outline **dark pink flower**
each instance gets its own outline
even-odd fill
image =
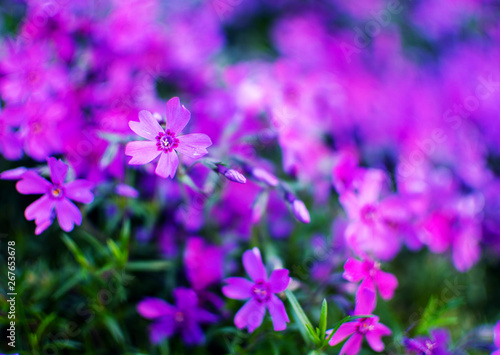
[[[243,264],[247,274],[251,277],[252,281],[238,277],[233,277],[225,279],[228,285],[223,287],[222,292],[226,297],[240,300],[249,299],[240,310],[236,314],[234,320],[236,327],[240,329],[247,328],[249,332],[252,332],[261,325],[267,308],[271,316],[273,322],[274,330],[278,331],[286,329],[286,324],[289,320],[284,304],[275,294],[285,291],[291,281],[288,269],[277,269],[273,271],[268,279],[259,249],[255,248],[246,251],[243,255]]]
[[[205,243],[203,239],[199,237],[191,237],[187,240],[184,258],[187,276],[192,286],[196,290],[200,290],[205,288],[212,284],[221,280],[223,272],[223,260],[224,254],[222,249],[216,246]]]
[[[152,161],[159,155],[161,155],[155,171],[156,174],[162,177],[174,177],[179,163],[177,153],[180,153],[192,159],[198,159],[209,152],[205,149],[212,144],[210,139],[207,135],[196,133],[179,136],[179,134],[185,127],[189,121],[190,117],[190,113],[185,107],[181,105],[178,97],[174,97],[167,102],[167,111],[166,118],[167,122],[165,131],[149,111],[140,111],[139,116],[140,122],[130,121],[129,125],[132,130],[141,137],[148,139],[148,141],[138,141],[130,142],[126,145],[125,154],[132,157],[128,164],[137,165],[146,164]]]
[[[398,281],[394,275],[380,270],[380,263],[367,258],[361,261],[354,258],[348,258],[344,266],[345,272],[344,270],[343,277],[350,282],[357,282],[362,281],[358,289],[358,294],[363,288],[367,288],[375,292],[377,288],[380,294],[383,299],[388,300],[392,298],[394,294],[394,291],[398,285]]]
[[[355,355],[360,351],[363,338],[365,336],[370,346],[374,351],[381,352],[385,347],[381,339],[382,336],[387,336],[392,334],[391,330],[386,326],[380,323],[378,317],[374,316],[369,318],[363,318],[342,324],[335,334],[334,334],[328,343],[333,346],[348,338],[338,355]],[[376,296],[374,292],[364,287],[357,296],[355,311],[353,315],[371,315],[375,307]],[[331,330],[326,333],[329,334]]]
[[[67,232],[73,230],[74,224],[80,225],[82,221],[82,216],[80,210],[71,200],[83,203],[88,203],[92,202],[94,197],[91,190],[93,184],[86,180],[81,179],[72,181],[67,183],[64,182],[69,166],[53,157],[47,159],[50,170],[51,183],[33,171],[27,171],[21,176],[21,180],[17,182],[16,187],[21,194],[43,194],[43,196],[27,207],[25,211],[25,216],[27,220],[35,220],[37,227],[35,232],[37,235],[43,232],[52,222],[54,218],[53,211],[55,209],[58,221],[62,229]]]
[[[178,288],[174,290],[175,306],[171,305],[163,300],[156,298],[146,298],[137,305],[137,310],[139,314],[145,318],[155,321],[150,327],[150,336],[151,342],[155,344],[160,343],[164,338],[169,338],[176,332],[180,333],[184,342],[188,345],[201,344],[204,340],[204,335],[199,323],[211,323],[216,321],[217,317],[211,313],[199,307],[198,297],[193,290],[185,288]]]

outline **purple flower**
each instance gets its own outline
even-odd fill
[[[378,322],[379,318],[375,316],[368,318],[362,318],[355,321],[342,324],[335,334],[334,334],[328,343],[333,346],[348,338],[340,351],[340,355],[356,355],[360,350],[362,342],[364,336],[374,351],[380,352],[384,349],[384,345],[381,339],[382,336],[387,336],[392,334],[391,330],[386,326]],[[356,307],[353,315],[370,315],[374,311],[376,298],[374,292],[365,288],[358,293]],[[329,334],[331,330],[326,333]]]
[[[86,180],[81,179],[66,183],[64,183],[68,169],[68,165],[52,157],[47,159],[50,170],[52,183],[43,178],[33,171],[27,171],[21,176],[21,180],[17,182],[16,187],[21,194],[43,194],[43,196],[27,207],[25,211],[25,217],[29,220],[35,220],[37,227],[35,232],[37,235],[43,232],[47,227],[51,225],[54,218],[53,211],[55,209],[58,221],[62,229],[67,232],[73,230],[75,224],[80,225],[82,221],[82,216],[80,210],[71,200],[83,203],[88,203],[92,202],[94,197],[91,191],[93,184]]]
[[[367,288],[375,292],[377,288],[382,298],[388,300],[392,298],[394,294],[394,291],[398,285],[397,278],[392,274],[380,270],[380,263],[374,261],[367,258],[362,261],[354,258],[348,258],[344,266],[344,270],[343,277],[350,282],[357,282],[362,281],[358,289],[358,293],[361,289]]]
[[[236,327],[240,329],[247,328],[249,332],[253,332],[262,323],[267,306],[272,319],[274,330],[278,331],[286,329],[286,324],[289,320],[284,304],[275,294],[282,292],[287,288],[291,280],[287,269],[277,269],[273,271],[268,279],[259,249],[255,248],[246,251],[243,255],[243,264],[247,274],[251,277],[252,281],[238,277],[232,277],[224,280],[229,284],[223,287],[222,292],[226,297],[241,300],[250,298],[236,314],[234,320]]]
[[[130,142],[126,145],[125,154],[132,157],[128,164],[135,165],[147,164],[161,154],[155,173],[162,177],[174,177],[179,163],[177,153],[180,153],[192,159],[197,159],[208,153],[206,149],[212,144],[210,139],[207,135],[198,133],[179,136],[178,134],[184,129],[190,119],[190,113],[185,107],[181,105],[178,97],[174,97],[167,102],[166,127],[166,132],[150,112],[144,110],[139,113],[140,122],[133,121],[129,122],[129,126],[135,133],[144,138],[148,139],[148,141],[138,141]]]
[[[430,332],[430,337],[417,337],[413,339],[404,339],[403,342],[408,352],[413,353],[420,355],[448,355],[452,353],[448,351],[449,336],[449,332],[444,329],[437,329]]]
[[[187,240],[184,258],[187,276],[192,286],[196,290],[201,290],[221,280],[223,272],[223,262],[224,254],[222,248],[205,243],[203,239],[199,237],[191,237]]]
[[[185,288],[178,288],[174,290],[175,306],[171,305],[163,300],[156,298],[146,298],[137,305],[137,311],[143,317],[154,321],[149,330],[151,342],[155,344],[160,343],[164,338],[169,338],[176,332],[180,334],[184,342],[189,345],[201,344],[204,340],[204,335],[199,323],[211,323],[216,321],[217,317],[213,314],[199,307],[197,294],[192,290]]]

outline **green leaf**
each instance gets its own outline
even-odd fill
[[[326,336],[327,316],[327,302],[325,298],[322,303],[321,313],[320,317],[319,326],[319,332],[318,336],[322,341]]]
[[[317,335],[314,331],[314,329],[310,321],[307,316],[304,312],[301,306],[291,291],[287,290],[286,289],[285,293],[289,302],[290,303],[298,321],[301,325],[301,331],[306,342],[313,341],[315,344],[319,342],[319,339]],[[305,334],[309,335],[307,336],[309,337],[303,335]]]
[[[46,317],[45,316],[42,322],[41,322],[36,331],[36,335],[37,339],[42,339],[42,336],[45,330],[52,321],[57,318],[57,314],[55,312],[53,313],[52,313]]]
[[[164,260],[158,260],[154,261],[135,261],[129,262],[125,265],[125,269],[131,271],[163,271],[167,270],[171,268],[172,264],[170,261]]]
[[[75,258],[78,263],[85,269],[90,269],[90,264],[86,258],[85,257],[83,253],[69,236],[63,233],[62,238],[63,241],[66,245]]]
[[[108,315],[104,315],[104,323],[110,332],[113,337],[117,342],[118,343],[123,343],[124,339],[124,336],[122,331],[115,318],[112,317]]]

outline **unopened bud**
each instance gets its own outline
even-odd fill
[[[302,200],[296,199],[291,202],[291,208],[294,215],[300,222],[305,223],[310,223],[310,216],[308,211],[305,205]]]

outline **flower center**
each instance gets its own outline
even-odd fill
[[[430,341],[426,341],[425,344],[427,348],[426,352],[424,353],[428,355],[433,354],[433,350],[436,346],[437,344]]]
[[[371,318],[367,318],[363,320],[362,320],[359,325],[358,328],[358,332],[364,334],[374,329],[373,321]]]
[[[177,311],[179,312],[176,312],[175,316],[175,320],[177,323],[181,323],[184,322],[185,317],[184,316],[183,312]]]
[[[362,221],[369,224],[374,223],[377,217],[377,209],[375,206],[371,205],[367,205],[362,208],[360,213]]]
[[[51,188],[50,192],[52,197],[58,199],[62,198],[64,194],[63,188],[61,186],[57,185],[53,185]]]
[[[168,130],[164,133],[160,132],[156,138],[157,142],[156,144],[159,151],[170,152],[174,149],[178,147],[179,141],[176,137],[174,132]]]
[[[269,287],[267,283],[260,281],[259,280],[252,288],[252,293],[254,298],[260,303],[266,302],[270,299],[271,293],[269,289]]]

